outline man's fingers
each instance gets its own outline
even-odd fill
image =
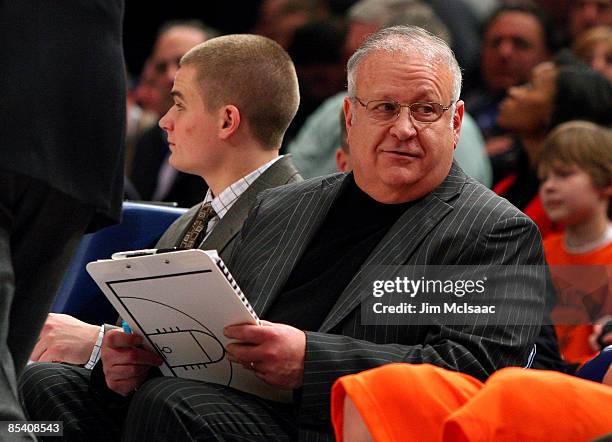
[[[227,344],[228,357],[230,361],[242,363],[259,362],[266,360],[266,356],[263,352],[260,346],[247,345],[238,343]]]
[[[142,345],[143,341],[142,337],[138,335],[134,334],[127,334],[117,328],[116,330],[111,330],[105,333],[104,340],[104,344],[110,347],[114,348],[131,347],[135,346]]]
[[[32,355],[30,359],[35,362],[53,362],[50,358],[49,354],[48,353],[45,348],[36,358],[35,360],[33,356]]]
[[[243,342],[254,344],[258,344],[268,339],[273,328],[268,326],[264,327],[257,325],[237,325],[229,326],[224,329],[224,333],[227,338],[234,339]]]
[[[34,348],[30,357],[31,360],[35,362],[42,362],[41,358],[42,354],[46,351],[47,346],[45,341],[39,339],[36,344]]]

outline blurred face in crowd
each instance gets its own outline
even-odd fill
[[[380,30],[380,25],[375,22],[371,22],[351,21],[348,28],[344,46],[343,48],[345,61],[347,61],[366,39],[369,36]]]
[[[438,120],[428,123],[416,121],[407,107],[401,107],[399,114],[391,113],[391,118],[384,118],[359,103],[356,98],[347,97],[344,102],[345,119],[355,181],[361,189],[379,202],[388,203],[400,203],[420,198],[433,190],[445,179],[451,167],[454,149],[458,140],[463,112],[463,102],[458,102],[454,118],[450,109],[443,112]],[[435,64],[416,53],[410,54],[373,51],[356,68],[356,97],[364,104],[377,99],[404,105],[418,102],[432,102],[447,107],[452,103],[452,76],[447,67]],[[379,109],[379,113],[384,113],[392,106],[385,106]]]
[[[600,41],[595,43],[590,52],[586,57],[585,61],[589,66],[603,75],[612,83],[612,42],[608,41]]]
[[[556,85],[556,69],[551,63],[544,63],[534,68],[530,82],[522,85],[513,87],[508,90],[507,96],[500,105],[497,121],[500,127],[514,132],[518,134],[532,134],[546,130],[552,114]]]
[[[171,95],[173,100],[173,105],[161,119],[159,125],[167,134],[169,148],[171,153],[169,163],[178,170],[188,173],[205,176],[207,171],[216,168],[222,155],[221,149],[216,149],[215,138],[219,121],[218,112],[210,111],[203,101],[199,85],[196,78],[196,70],[193,66],[185,65],[178,70]]]
[[[594,217],[598,211],[605,211],[606,203],[609,197],[610,189],[601,189],[596,187],[588,173],[575,164],[571,165],[556,164],[541,176],[540,196],[544,209],[553,222],[560,222],[566,225],[573,225]]]
[[[286,50],[289,48],[296,30],[301,26],[307,23],[310,17],[308,11],[297,7],[291,8],[291,3],[287,0],[265,0],[261,3],[260,10],[260,15],[254,33],[265,36],[274,40]]]
[[[547,59],[549,55],[546,47],[544,31],[536,18],[527,13],[516,11],[510,11],[499,14],[489,26],[485,33],[482,46],[482,73],[490,91],[501,92],[510,87],[524,83],[528,80],[530,71],[539,63]]]
[[[573,38],[588,29],[595,26],[612,26],[612,0],[572,0],[569,15],[569,22],[570,32]]]
[[[161,115],[167,111],[172,105],[170,94],[181,57],[194,46],[206,40],[206,36],[204,32],[197,29],[183,26],[177,26],[169,29],[159,37],[155,45],[153,54],[147,62],[143,71],[143,82],[146,89],[139,93],[145,93],[147,97],[157,98],[149,100],[151,110]]]

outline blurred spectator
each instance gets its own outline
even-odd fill
[[[158,125],[154,125],[145,131],[137,142],[129,176],[135,188],[144,200],[176,202],[181,207],[190,207],[203,199],[207,189],[206,185],[200,177],[179,172],[167,163],[169,152],[163,131]],[[216,31],[206,27],[199,21],[171,21],[161,27],[152,54],[145,64],[142,83],[134,93],[136,100],[142,104],[143,108],[151,111],[158,115],[166,112],[172,105],[171,91],[180,58],[192,47],[216,35]]]
[[[345,71],[342,59],[342,50],[345,38],[345,31],[337,22],[330,20],[310,22],[296,30],[293,41],[288,50],[290,56],[295,64],[299,81],[300,93],[300,103],[298,111],[289,128],[286,135],[287,140],[294,138],[296,133],[310,114],[326,99],[344,89],[345,77]]]
[[[481,55],[481,74],[483,82],[479,88],[466,95],[466,109],[473,115],[487,142],[487,149],[491,155],[503,152],[511,146],[511,140],[507,138],[491,138],[504,134],[496,125],[497,109],[499,104],[504,97],[507,89],[527,82],[531,71],[537,64],[550,58],[555,48],[552,25],[542,11],[531,5],[504,5],[494,12],[485,25],[484,30]]]
[[[498,118],[499,125],[512,133],[518,157],[513,169],[509,170],[507,176],[493,189],[499,194],[505,197],[517,207],[522,210],[536,222],[544,236],[553,229],[553,225],[544,212],[537,194],[539,183],[535,169],[546,136],[555,126],[569,120],[580,119],[589,121],[608,127],[612,122],[612,85],[600,74],[582,65],[557,66],[552,63],[544,63],[534,67],[530,84],[510,88],[506,99],[501,103]]]
[[[502,1],[500,0],[464,0],[465,3],[470,7],[478,21],[482,23],[501,5]]]
[[[465,76],[476,68],[478,56],[479,43],[478,22],[471,13],[470,8],[465,5],[464,0],[455,0],[451,2],[444,0],[362,0],[355,3],[348,11],[348,19],[349,23],[347,41],[345,47],[345,56],[346,62],[366,37],[384,26],[390,26],[408,23],[421,27],[447,41],[453,50]]]
[[[610,81],[612,81],[612,27],[606,26],[600,26],[588,30],[578,37],[572,46],[572,50],[575,55],[595,70],[599,72],[603,75]]]
[[[550,235],[544,242],[544,250],[557,291],[557,303],[551,316],[555,324],[561,354],[567,362],[577,364],[582,363],[594,356],[602,347],[590,347],[589,338],[593,332],[592,324],[601,318],[612,313],[612,287],[609,287],[606,265],[612,265],[612,224],[608,217],[610,197],[612,193],[612,132],[592,123],[583,121],[572,121],[561,124],[552,131],[545,141],[538,167],[538,173],[541,179],[540,194],[544,209],[551,220],[565,225],[563,233]]]
[[[598,26],[612,26],[612,0],[575,0],[570,3],[568,22],[571,40],[573,41],[582,33],[588,29]]]
[[[265,36],[274,40],[285,49],[288,49],[292,42],[297,29],[312,20],[325,18],[328,14],[325,2],[320,0],[311,1],[307,0],[263,0],[260,5],[259,16],[257,22],[252,30],[253,33]]]
[[[465,0],[427,0],[427,4],[432,8],[441,21],[445,24],[451,35],[452,42],[451,47],[462,69],[465,86],[471,87],[474,81],[474,77],[478,72],[481,38],[480,23],[473,11],[473,9],[466,4]]]
[[[159,116],[163,115],[172,105],[170,94],[180,58],[185,53],[194,46],[208,39],[218,35],[217,31],[207,27],[198,20],[190,20],[180,21],[169,21],[161,26],[151,56],[147,61],[143,69],[142,83],[137,89],[135,94],[137,102],[143,105],[144,109],[156,112]],[[147,102],[139,102],[144,98]],[[152,91],[146,88],[154,89]],[[141,90],[141,86],[145,91]]]
[[[420,0],[359,0],[348,10],[348,32],[344,48],[344,57],[346,62],[367,37],[383,27],[407,23],[424,28],[435,35],[450,43],[450,34],[447,28],[441,21],[430,7]]]
[[[143,133],[151,127],[156,124],[159,118],[158,114],[150,110],[148,110],[142,105],[137,102],[136,91],[134,80],[128,76],[127,102],[126,113],[127,120],[126,129],[125,169],[126,174],[130,173],[133,159],[135,151],[136,143]],[[131,185],[131,181],[128,185]]]

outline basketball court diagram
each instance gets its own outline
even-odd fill
[[[137,304],[148,303],[146,311],[155,312],[146,318],[139,318],[137,322],[149,340],[166,362],[169,368],[175,376],[186,377],[192,377],[186,372],[201,370],[214,370],[214,364],[224,364],[229,368],[228,379],[222,384],[231,385],[231,363],[225,358],[226,352],[220,340],[207,327],[184,312],[160,302],[134,297],[123,297],[122,301],[130,311],[142,311],[143,306]],[[160,317],[167,326],[160,327]],[[171,324],[182,324],[177,326]]]
[[[159,354],[165,362],[162,367],[162,372],[169,371],[166,375],[172,375],[177,377],[195,379],[206,379],[224,385],[231,386],[235,368],[226,356],[227,353],[221,339],[208,327],[183,310],[157,300],[147,299],[141,297],[122,295],[118,285],[131,281],[114,281],[106,283],[127,312],[144,312],[137,316],[130,314],[133,320],[144,334],[145,339]]]

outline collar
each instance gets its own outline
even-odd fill
[[[233,183],[225,189],[217,196],[214,198],[209,187],[204,200],[203,204],[210,202],[216,214],[216,218],[222,219],[236,201],[249,187],[254,181],[258,178],[271,166],[283,156],[280,156],[261,166],[257,169]]]

